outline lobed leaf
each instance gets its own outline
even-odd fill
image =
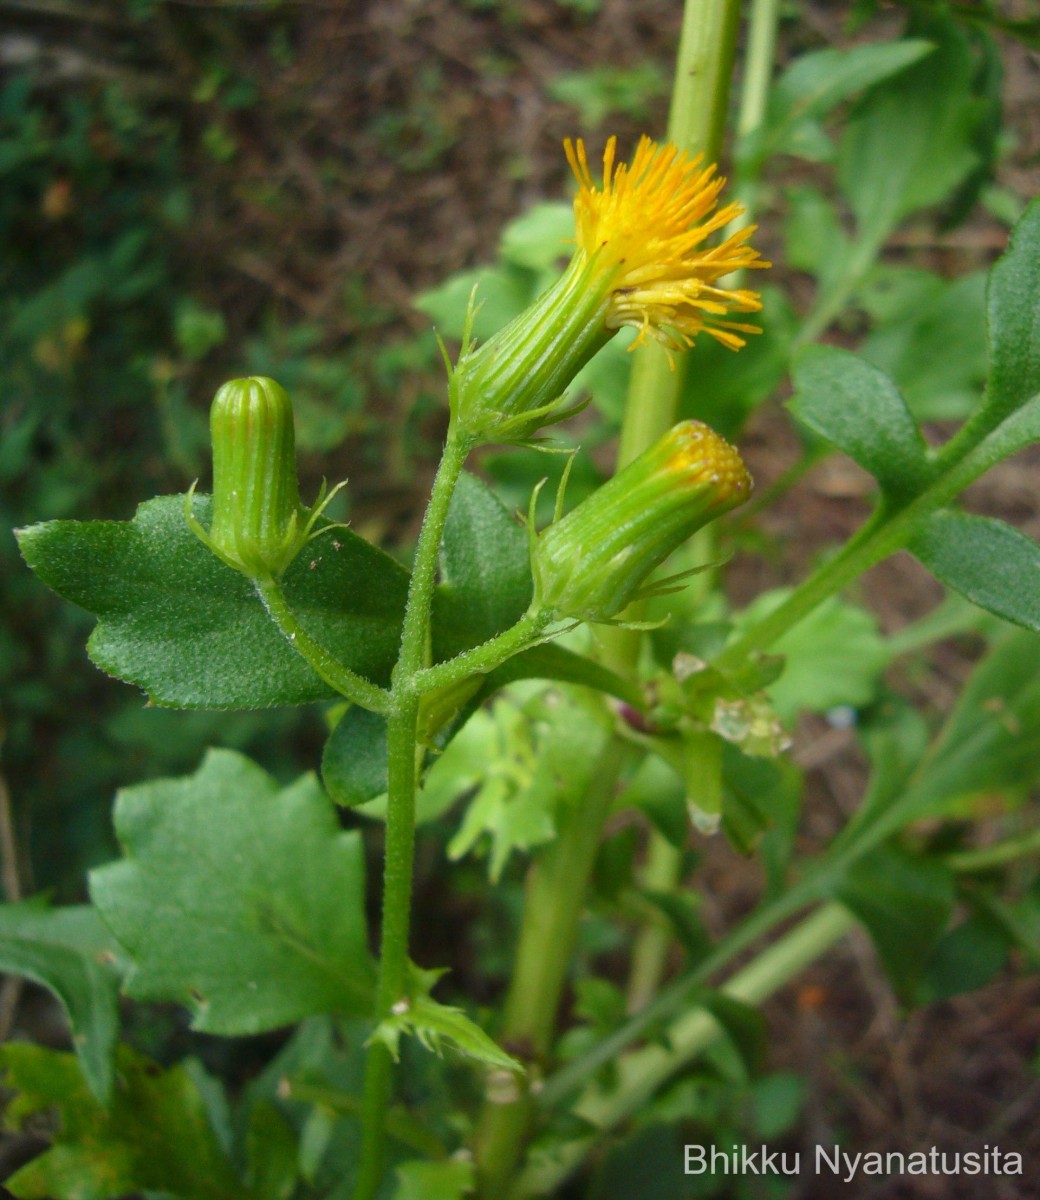
[[[116,798],[115,825],[125,858],[93,872],[89,880],[94,904],[133,962],[125,991],[136,999],[177,1001],[191,1007],[195,1029],[227,1035],[252,1034],[286,1025],[313,1013],[368,1014],[372,1002],[374,970],[368,954],[364,906],[364,858],[359,833],[340,831],[334,807],[311,775],[284,789],[247,758],[228,750],[213,750],[193,777],[155,781],[125,790]]]
[[[153,704],[187,708],[256,708],[329,699],[335,695],[277,630],[249,580],[217,559],[187,527],[181,496],[158,498],[141,504],[132,522],[51,521],[18,532],[25,560],[52,589],[100,618],[87,646],[92,660],[106,672],[144,689]],[[289,568],[282,583],[289,602],[305,629],[348,667],[378,683],[385,683],[397,654],[408,573],[386,555],[350,531],[338,529],[316,540]],[[210,499],[196,495],[193,512],[205,528],[209,524]]]

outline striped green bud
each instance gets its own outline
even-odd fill
[[[536,605],[561,617],[591,621],[608,621],[638,597],[646,579],[674,550],[702,526],[748,499],[753,483],[737,451],[702,422],[686,421],[677,426],[569,513],[545,529],[534,541],[532,557]]]
[[[460,431],[478,443],[524,443],[541,428],[564,419],[584,405],[568,403],[565,392],[577,374],[617,331],[606,326],[610,281],[578,255],[557,282],[489,340],[475,348],[467,337],[450,381],[450,404]]]
[[[201,528],[191,511],[191,492],[186,499],[186,515],[191,529],[228,565],[254,579],[268,579],[280,576],[311,537],[314,524],[330,498],[323,487],[316,504],[309,510],[301,505],[296,461],[293,413],[290,398],[281,386],[269,378],[255,377],[230,381],[217,392],[211,408],[210,421],[213,459],[212,519],[208,532]]]

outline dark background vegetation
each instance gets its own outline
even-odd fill
[[[6,0],[0,10],[0,731],[16,856],[7,853],[7,887],[80,898],[85,868],[114,854],[108,812],[117,786],[194,768],[206,744],[241,747],[284,779],[312,766],[322,743],[317,713],[163,713],[95,671],[82,649],[92,621],[51,595],[20,565],[10,528],[49,517],[128,518],[138,500],[207,479],[207,401],[225,378],[255,372],[279,378],[296,400],[306,497],[324,476],[352,481],[338,512],[359,531],[407,555],[443,427],[443,377],[428,319],[411,306],[414,294],[494,256],[502,225],[536,201],[568,194],[561,138],[580,132],[596,147],[612,131],[628,146],[641,131],[662,132],[680,15],[678,0],[317,0],[235,3],[214,0]],[[771,1005],[775,1066],[808,1071],[805,1143],[854,1132],[860,1149],[912,1149],[979,1139],[1029,1153],[1038,1170],[1040,984],[1011,974],[981,991],[907,1016],[896,1006],[865,939],[854,938]],[[856,526],[870,485],[851,465],[831,459],[765,517],[766,553],[736,562],[731,581],[739,599],[800,576],[814,553]],[[1040,60],[1026,45],[1005,37],[1000,185],[1025,199],[1040,185]],[[812,773],[806,837],[824,839],[860,794],[865,769],[852,735],[813,718],[800,728],[794,752]],[[903,20],[900,6],[805,1],[786,5],[778,56],[895,33]],[[948,233],[922,224],[904,230],[888,255],[954,275],[989,265],[1005,243],[1006,229],[982,210]],[[937,602],[939,588],[903,556],[870,573],[864,591],[886,630],[896,630]],[[1020,457],[998,469],[973,495],[974,506],[1040,535],[1035,459]],[[450,955],[455,925],[481,912],[482,870],[459,867],[453,900],[436,904],[437,854],[423,855],[420,894],[431,898],[423,934]],[[719,928],[750,903],[755,875],[721,842],[708,850],[708,917]],[[761,486],[780,476],[796,449],[776,399],[757,413],[746,437],[746,454]],[[972,644],[945,642],[903,690],[945,708],[971,664]],[[783,179],[772,179],[758,242],[779,263],[773,278],[797,303],[805,282],[785,266],[776,227],[783,215]],[[856,1197],[958,1197],[969,1181],[857,1184]],[[34,992],[18,1012],[14,1030],[47,1037],[48,1008]],[[477,994],[502,963],[460,963]],[[1033,1182],[986,1183],[992,1197],[1034,1197]],[[855,7],[875,14],[853,37],[847,25]],[[1023,4],[1005,6],[1012,17],[1036,15]],[[804,1197],[832,1194],[808,1179]]]

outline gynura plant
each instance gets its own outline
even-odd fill
[[[309,1196],[504,1200],[548,1195],[715,1040],[745,1046],[756,1006],[862,919],[905,999],[920,997],[930,957],[942,946],[965,878],[1036,855],[1037,831],[1027,826],[987,850],[901,846],[902,830],[985,789],[1024,790],[1040,775],[1040,551],[1010,526],[953,508],[964,489],[1006,456],[1040,439],[1040,206],[1028,208],[988,284],[989,384],[974,414],[943,444],[930,447],[893,380],[861,358],[832,346],[807,346],[794,358],[792,411],[815,449],[838,448],[874,477],[875,509],[851,541],[784,596],[729,614],[716,582],[725,539],[712,522],[749,499],[752,482],[737,449],[705,423],[677,412],[684,365],[712,342],[736,352],[756,333],[761,300],[747,272],[767,267],[716,171],[734,42],[736,4],[688,4],[668,143],[642,138],[626,162],[611,137],[594,172],[582,140],[564,144],[575,181],[573,256],[558,278],[505,326],[478,340],[480,293],[469,296],[458,355],[447,352],[448,431],[410,570],[324,513],[333,491],[301,504],[290,399],[276,381],[255,376],[226,383],[212,404],[213,490],[145,501],[131,522],[51,522],[19,531],[24,559],[51,588],[99,617],[88,648],[95,663],[167,707],[224,709],[323,703],[330,727],[321,772],[282,788],[241,754],[213,750],[193,777],[137,785],[119,795],[114,822],[125,856],[91,874],[91,905],[57,910],[36,902],[0,908],[0,965],[51,987],[68,1010],[79,1061],[21,1044],[4,1048],[16,1120],[53,1105],[63,1118],[53,1148],[6,1181],[15,1196],[114,1196],[137,1190],[200,1200],[280,1200]],[[799,628],[849,618],[838,593],[884,557],[904,548],[973,604],[1026,629],[999,639],[935,738],[911,714],[889,707],[865,728],[874,771],[863,805],[822,853],[796,860],[792,842],[801,788],[776,711]],[[432,995],[445,972],[410,960],[416,827],[468,793],[474,800],[448,850],[457,858],[490,832],[496,880],[513,849],[531,850],[515,960],[500,1017],[481,1022]],[[538,521],[536,485],[521,523],[465,465],[476,450],[499,445],[556,450],[544,431],[578,415],[570,385],[624,327],[636,331],[617,473],[570,505],[565,468],[549,523]],[[631,1013],[606,980],[585,979],[579,1009],[589,1020],[576,1052],[562,1054],[558,1015],[609,816],[620,807],[646,812],[655,829],[641,878],[629,862],[613,894],[637,897],[643,921],[655,900],[685,938],[686,965],[668,982],[660,922],[646,921],[632,956]],[[159,1068],[118,1041],[118,988],[133,999],[187,1004],[197,1031],[240,1037],[302,1023],[267,1074],[250,1084],[235,1122],[201,1068]],[[763,903],[722,939],[711,944],[680,903],[690,825],[762,851],[770,877]],[[360,829],[343,827],[333,801],[386,821],[378,953],[371,955]],[[487,1084],[449,1120],[422,1052],[449,1048],[474,1062]],[[748,139],[765,123],[772,5],[758,4],[742,128]],[[929,49],[919,44],[859,68],[863,87],[912,67]],[[854,281],[827,293],[822,328],[867,272],[880,244],[876,227],[855,259]],[[762,159],[745,146],[744,194],[756,197]],[[788,102],[779,88],[780,126],[811,118]],[[734,974],[726,970],[768,934],[774,938]]]

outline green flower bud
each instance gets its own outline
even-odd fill
[[[334,492],[326,496],[324,483],[316,504],[309,511],[301,505],[297,472],[292,404],[285,390],[272,379],[253,377],[227,382],[214,397],[210,417],[213,463],[212,521],[208,532],[202,529],[190,510],[194,486],[186,498],[186,517],[191,528],[224,563],[254,579],[278,578],[313,535],[313,526]]]
[[[540,428],[566,418],[583,405],[567,405],[564,393],[578,372],[615,334],[605,323],[609,293],[595,272],[580,255],[573,260],[561,278],[518,316],[486,342],[472,349],[468,336],[450,380],[451,411],[461,430],[478,442],[522,442],[533,436]]]
[[[737,451],[702,422],[686,421],[677,426],[559,521],[554,522],[536,538],[531,552],[536,604],[562,617],[591,621],[608,621],[636,598],[649,574],[695,531],[749,497],[753,483]]]

